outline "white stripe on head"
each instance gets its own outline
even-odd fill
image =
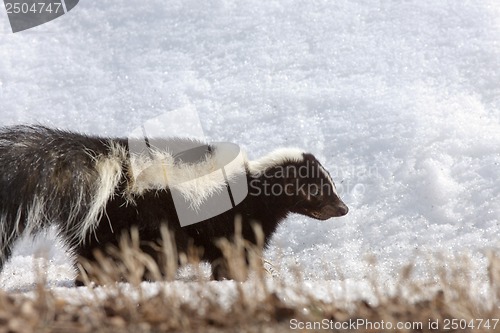
[[[276,150],[265,156],[259,159],[254,161],[250,161],[248,165],[250,173],[255,174],[260,174],[264,173],[268,169],[280,165],[286,162],[300,162],[304,161],[304,151],[296,148],[282,148]]]
[[[332,178],[331,177],[327,170],[318,162],[319,169],[328,180],[332,188],[334,194],[338,197],[339,197],[337,190]]]

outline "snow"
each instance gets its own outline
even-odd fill
[[[0,85],[1,125],[37,123],[94,134],[126,136],[145,122],[173,109],[196,108],[207,140],[236,142],[254,159],[278,147],[299,147],[314,153],[330,172],[351,212],[345,217],[322,222],[292,215],[279,229],[266,255],[283,277],[292,273],[298,267],[307,281],[348,281],[366,290],[366,277],[374,270],[367,258],[374,255],[380,280],[395,281],[402,266],[412,262],[423,277],[433,278],[433,271],[426,268],[438,251],[451,260],[461,253],[471,257],[471,271],[480,281],[485,275],[485,252],[499,247],[500,222],[500,6],[498,1],[413,0],[401,2],[377,1],[243,1],[217,0],[203,3],[195,0],[131,2],[111,0],[95,2],[81,2],[69,13],[52,22],[12,35],[4,10],[0,10]],[[0,283],[4,289],[26,288],[34,278],[31,255],[39,247],[26,240],[17,245],[15,256],[0,275]],[[38,242],[49,246],[49,281],[56,286],[67,286],[73,275],[63,247],[49,238]]]

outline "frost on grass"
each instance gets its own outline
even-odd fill
[[[110,256],[133,256],[133,260],[122,266],[113,260],[104,260],[99,263],[106,266],[92,272],[103,281],[110,281],[120,275],[124,282],[97,286],[93,285],[77,288],[46,288],[44,274],[40,274],[38,284],[29,294],[19,294],[0,292],[0,331],[17,332],[55,332],[66,331],[89,332],[168,332],[231,331],[252,332],[266,330],[275,332],[288,331],[299,323],[326,323],[339,332],[348,332],[343,323],[357,322],[357,331],[370,331],[367,323],[385,323],[393,328],[393,332],[431,332],[428,321],[438,321],[441,325],[455,319],[476,325],[474,332],[490,332],[500,314],[500,254],[491,252],[488,256],[488,264],[483,285],[486,298],[477,299],[478,293],[471,288],[475,283],[470,274],[470,263],[465,256],[452,261],[442,257],[437,259],[434,274],[437,278],[430,280],[420,280],[410,265],[400,271],[398,282],[390,288],[379,281],[376,275],[378,268],[376,261],[371,261],[373,275],[366,279],[371,295],[353,300],[349,291],[349,281],[305,281],[298,270],[294,281],[268,275],[257,261],[250,260],[249,276],[244,282],[230,281],[209,281],[201,277],[196,281],[170,281],[140,282],[136,274],[145,270],[159,270],[150,265],[144,253],[130,251],[130,245],[126,252],[111,251]],[[241,262],[246,260],[237,239],[234,243],[224,243],[228,269],[233,273],[242,269]],[[478,328],[477,318],[489,319],[489,327],[483,326]],[[412,323],[410,328],[396,328],[397,323]]]

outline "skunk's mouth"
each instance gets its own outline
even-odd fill
[[[339,205],[333,206],[329,205],[325,206],[318,210],[311,211],[307,211],[307,215],[308,215],[313,218],[320,220],[326,220],[333,217],[339,217],[343,216],[347,214],[349,210],[347,206],[342,203],[337,204]]]

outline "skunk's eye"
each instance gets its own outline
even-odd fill
[[[311,184],[309,187],[309,195],[312,197],[317,197],[321,195],[321,192],[319,186],[315,185],[316,184]]]

